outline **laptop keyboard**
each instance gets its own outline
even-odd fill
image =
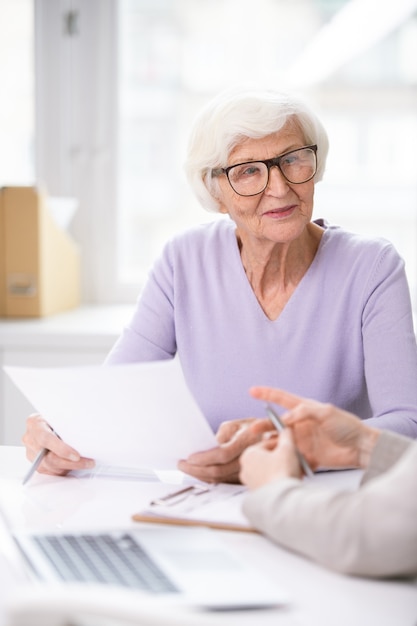
[[[108,534],[81,535],[50,535],[33,537],[35,541],[57,573],[60,579],[67,582],[89,582],[121,585],[127,587],[149,591],[155,593],[178,592],[176,587],[130,534],[124,534],[118,537]]]

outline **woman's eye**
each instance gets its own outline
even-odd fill
[[[299,156],[297,155],[286,155],[281,161],[281,165],[291,165],[299,161]]]
[[[253,166],[246,168],[246,169],[243,173],[247,175],[249,175],[256,174],[259,170],[259,168],[255,166]]]
[[[237,175],[239,178],[246,177],[250,177],[259,174],[260,169],[258,165],[253,164],[247,165],[237,170]]]

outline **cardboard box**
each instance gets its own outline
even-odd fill
[[[45,193],[34,187],[5,187],[0,190],[0,317],[38,317],[50,315],[78,306],[80,302],[80,255],[77,246],[68,233],[59,227],[47,209]]]

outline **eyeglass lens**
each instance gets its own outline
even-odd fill
[[[228,171],[228,178],[231,185],[235,192],[243,196],[255,195],[262,192],[266,188],[269,178],[269,169],[273,166],[278,166],[281,172],[288,182],[298,184],[308,181],[313,177],[316,171],[316,155],[314,149],[310,148],[301,148],[265,162],[250,162],[241,164],[231,167]]]

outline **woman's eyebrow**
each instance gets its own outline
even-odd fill
[[[275,156],[264,158],[250,156],[246,157],[242,157],[234,162],[229,163],[228,167],[241,164],[242,163],[258,162],[271,159],[269,158],[277,158],[295,150],[305,147],[302,145],[294,145],[286,148],[286,149],[275,154]]]

